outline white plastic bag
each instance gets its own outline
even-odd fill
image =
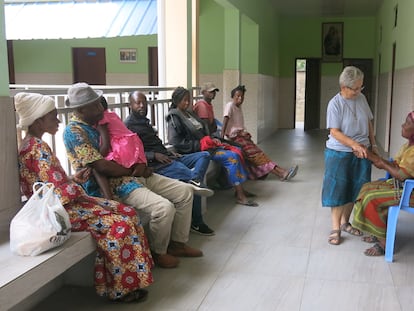
[[[38,182],[33,185],[33,194],[30,198],[12,220],[10,226],[10,248],[13,253],[24,256],[34,256],[60,245],[70,238],[71,226],[68,214],[62,205],[57,195],[53,191],[55,186],[51,183],[42,183]]]

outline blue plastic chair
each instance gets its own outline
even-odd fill
[[[393,262],[394,246],[398,218],[400,210],[402,210],[412,214],[414,214],[414,206],[410,206],[410,197],[412,192],[414,188],[414,179],[405,179],[404,185],[401,198],[399,204],[400,205],[390,206],[388,210],[387,229],[386,235],[385,258],[387,262]]]

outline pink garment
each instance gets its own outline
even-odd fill
[[[213,106],[214,105],[210,104],[204,100],[201,100],[197,101],[193,108],[193,111],[197,114],[199,118],[204,119],[208,119],[210,123],[213,123],[214,121],[214,113]]]
[[[129,130],[116,113],[106,110],[105,109],[103,119],[99,121],[99,125],[103,125],[106,124],[110,136],[111,150],[105,158],[107,160],[112,160],[125,167],[128,168],[137,163],[147,163],[143,144],[138,135]]]
[[[239,106],[232,102],[228,102],[230,103],[227,103],[224,109],[223,117],[227,117],[229,118],[226,129],[225,135],[230,138],[232,138],[236,137],[238,132],[243,131],[245,130],[243,113],[241,107],[241,105]]]

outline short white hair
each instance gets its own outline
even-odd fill
[[[339,85],[342,87],[350,87],[352,88],[357,81],[365,79],[364,78],[364,73],[358,68],[354,66],[349,66],[345,67],[340,75],[339,80]]]

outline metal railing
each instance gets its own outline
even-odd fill
[[[92,89],[99,89],[103,91],[103,96],[107,99],[108,105],[108,109],[117,113],[123,121],[129,114],[129,94],[134,91],[140,91],[146,95],[148,102],[148,112],[147,116],[153,126],[157,130],[159,138],[168,146],[167,132],[167,128],[165,119],[171,103],[171,95],[175,88],[169,87],[153,87],[131,86],[113,86],[91,85]],[[67,91],[70,85],[18,85],[14,84],[10,86],[10,94],[13,96],[20,92],[33,92],[51,96],[55,99],[59,118],[62,122],[56,135],[45,134],[43,138],[51,147],[58,157],[65,171],[70,175],[71,173],[71,166],[68,160],[63,140],[63,132],[70,119],[72,113],[74,109],[65,106],[65,101],[67,97]],[[190,91],[192,94],[192,100],[195,101],[201,98],[199,95],[199,87],[193,87]],[[18,139],[19,141],[24,133],[18,132]]]

